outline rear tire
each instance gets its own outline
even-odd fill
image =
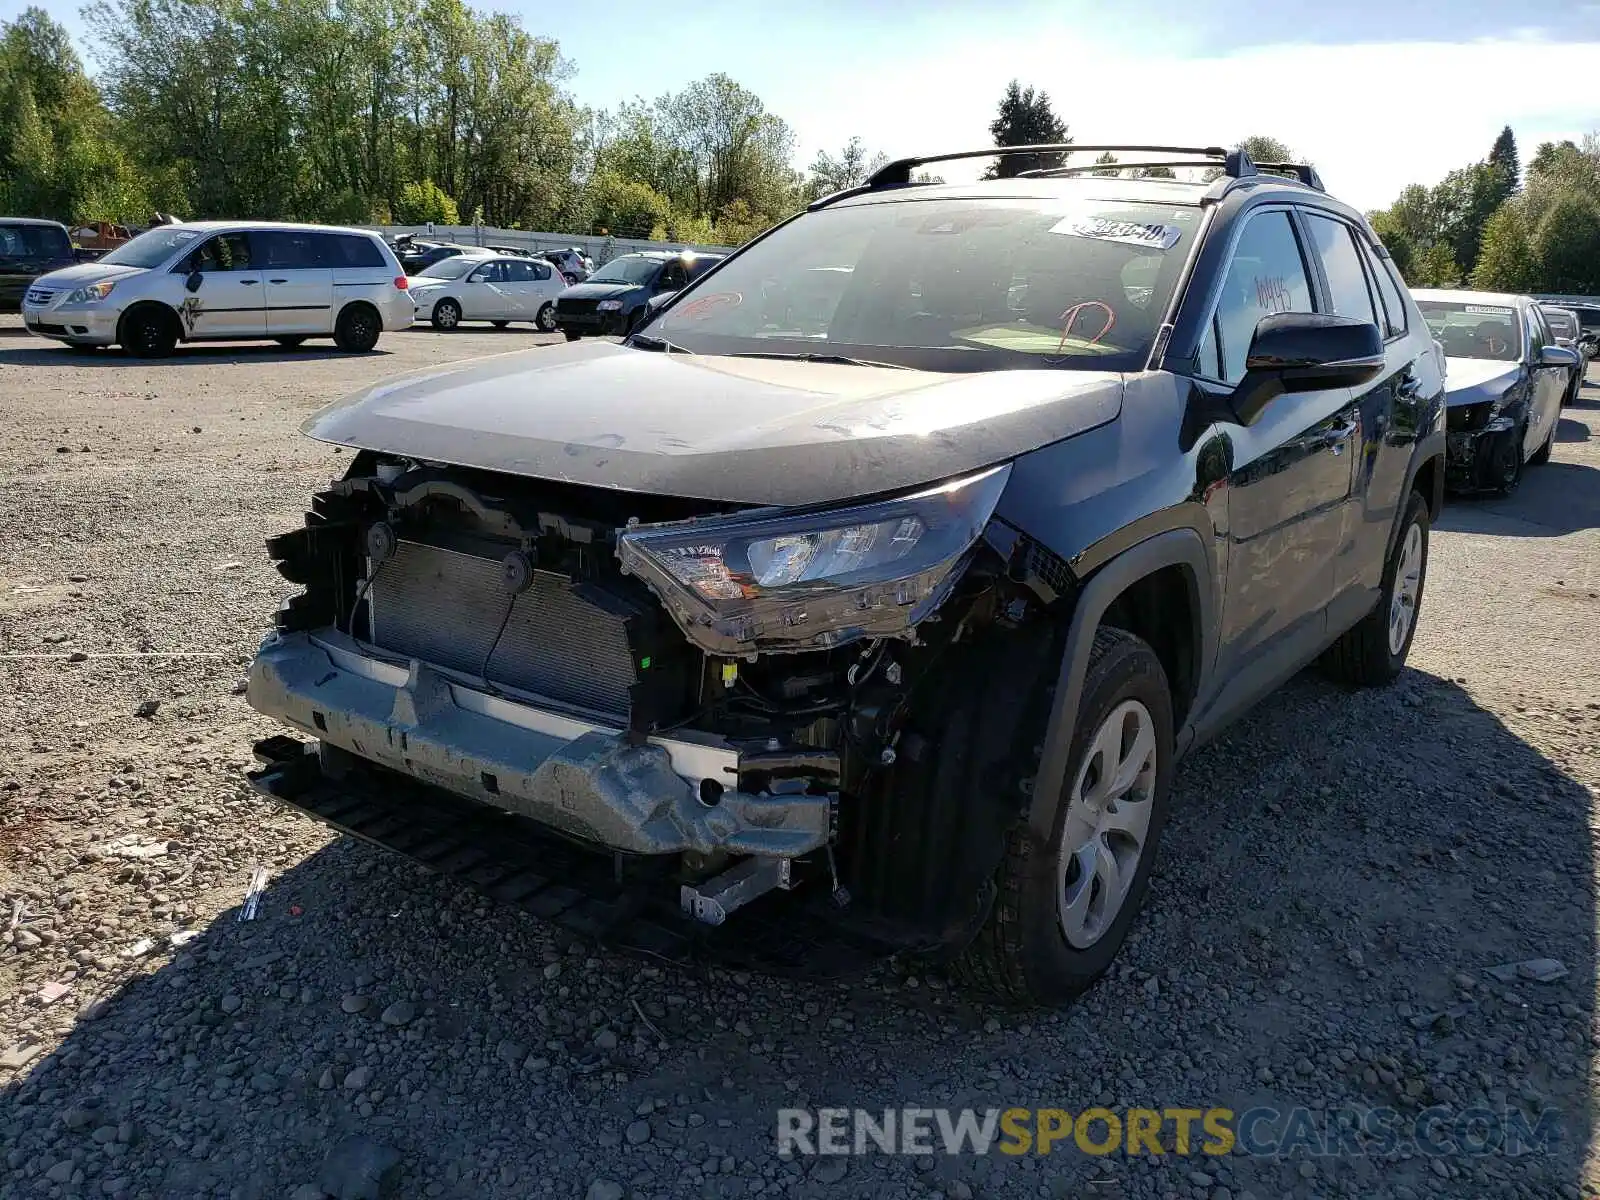
[[[564,331],[564,336],[567,341],[572,342],[579,340],[583,335],[577,332],[569,331]]]
[[[1430,523],[1428,507],[1420,493],[1411,492],[1395,546],[1384,569],[1379,601],[1368,615],[1340,636],[1324,653],[1319,663],[1326,674],[1337,682],[1356,687],[1381,686],[1393,682],[1403,670],[1413,639],[1425,587]]]
[[[539,309],[535,319],[535,326],[541,332],[549,333],[555,331],[555,315],[553,303],[546,303]]]
[[[339,313],[334,335],[335,344],[342,350],[349,353],[368,353],[377,345],[382,329],[381,319],[375,309],[365,303],[352,303]]]
[[[1103,626],[1094,636],[1061,793],[1032,796],[1035,811],[1013,828],[997,875],[994,905],[985,924],[954,965],[953,972],[962,983],[1003,1002],[1031,1006],[1060,1006],[1084,992],[1109,968],[1133,923],[1147,888],[1166,815],[1174,762],[1172,697],[1162,663],[1147,642],[1124,630]],[[1041,842],[1034,827],[1049,825],[1049,842]]]
[[[131,309],[121,320],[118,336],[119,343],[128,354],[143,358],[164,357],[172,352],[177,343],[179,331],[176,317],[168,311],[154,305]]]

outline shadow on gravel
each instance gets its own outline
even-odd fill
[[[1596,714],[1518,712],[1512,729],[1447,680],[1410,670],[1394,689],[1350,694],[1307,675],[1183,766],[1150,901],[1117,967],[1075,1007],[1062,1013],[1008,1013],[975,1005],[917,964],[889,964],[851,985],[813,985],[620,958],[364,845],[338,840],[280,873],[249,924],[228,910],[182,951],[161,948],[77,1022],[61,1047],[0,1090],[7,1195],[281,1199],[313,1181],[335,1141],[359,1133],[402,1154],[402,1197],[580,1197],[600,1178],[636,1196],[745,1196],[846,1197],[980,1195],[1241,1197],[1577,1195],[1590,1134],[1595,915],[1589,792],[1517,731],[1567,750],[1594,739]],[[998,1154],[783,1162],[773,1152],[778,1107],[1054,1107],[1076,1113],[1091,1106],[1269,1110],[1250,1130],[1255,1155],[1088,1156],[1060,1142],[1048,1158]],[[1378,1112],[1395,1138],[1330,1155],[1333,1113]],[[1556,1112],[1561,1141],[1514,1159],[1497,1140],[1514,1121],[1536,1131],[1543,1111]],[[269,810],[242,796],[232,820],[258,825]],[[81,1004],[98,990],[91,974],[61,1004]],[[149,864],[147,890],[176,887]],[[50,948],[65,975],[73,946]],[[1470,1110],[1491,1114],[1486,1126],[1461,1123]]]
[[[104,348],[87,351],[71,350],[36,338],[28,348],[0,350],[0,364],[38,368],[55,365],[66,367],[120,368],[124,369],[179,366],[213,366],[226,363],[249,364],[284,363],[332,357],[354,357],[380,359],[391,353],[381,346],[363,355],[351,355],[333,345],[309,342],[297,348],[286,349],[275,344],[223,343],[214,344],[196,343],[179,345],[171,355],[156,359],[145,359],[128,355],[118,349]]]
[[[1568,418],[1563,418],[1559,421],[1556,433],[1556,441],[1563,443],[1580,443],[1590,440],[1591,434],[1587,424]]]
[[[1556,460],[1543,465],[1526,467],[1521,484],[1509,499],[1489,496],[1451,496],[1436,528],[1443,531],[1506,536],[1552,537],[1600,527],[1600,470],[1590,466]]]

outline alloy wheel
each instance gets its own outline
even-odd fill
[[[1114,708],[1090,739],[1071,791],[1058,859],[1058,919],[1064,939],[1076,949],[1088,949],[1103,937],[1121,911],[1131,891],[1148,838],[1158,766],[1158,754],[1154,720],[1148,708],[1138,700],[1126,700]]]
[[[1423,563],[1421,526],[1414,522],[1407,529],[1393,583],[1388,624],[1388,644],[1391,655],[1399,655],[1404,647],[1415,618],[1418,597],[1420,593]]]

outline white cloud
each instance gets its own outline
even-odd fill
[[[895,156],[986,145],[988,124],[1006,82],[1014,76],[1047,90],[1078,142],[1231,143],[1253,133],[1273,135],[1315,161],[1330,191],[1363,209],[1384,206],[1409,182],[1434,183],[1450,170],[1484,157],[1504,124],[1514,127],[1525,164],[1539,141],[1578,136],[1600,123],[1600,104],[1589,81],[1600,43],[1560,44],[1530,41],[1257,47],[1222,57],[1185,57],[1174,50],[1131,49],[1135,40],[1095,41],[1066,30],[1041,30],[1028,39],[962,39],[943,53],[871,61],[842,56],[816,70],[760,79],[762,97],[796,126],[806,162],[818,147],[835,148],[854,134]]]

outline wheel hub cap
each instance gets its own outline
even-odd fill
[[[1422,531],[1420,525],[1414,523],[1407,529],[1393,585],[1388,625],[1388,642],[1391,655],[1398,655],[1404,646],[1413,623],[1421,584],[1422,562]]]
[[[1158,765],[1154,721],[1149,711],[1140,701],[1130,700],[1118,705],[1098,728],[1089,743],[1071,791],[1058,864],[1058,918],[1064,938],[1075,948],[1086,949],[1103,937],[1127,901],[1147,841]]]

